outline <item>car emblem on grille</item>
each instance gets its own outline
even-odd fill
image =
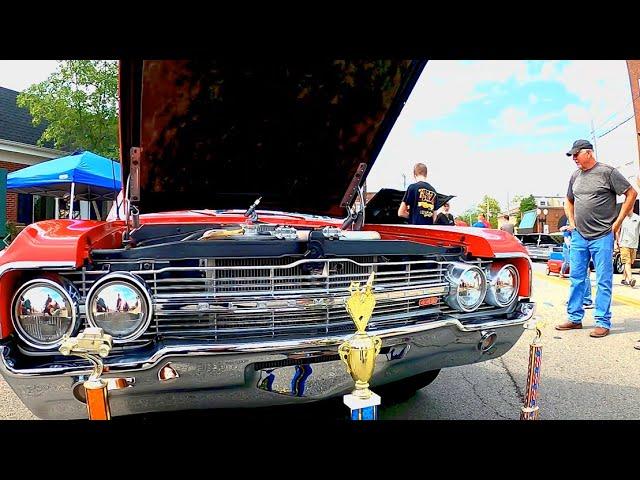
[[[419,306],[421,307],[433,305],[437,303],[438,303],[438,297],[427,297],[419,300]]]

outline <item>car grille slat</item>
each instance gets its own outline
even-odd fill
[[[456,313],[442,300],[450,287],[444,275],[450,262],[459,261],[456,257],[423,260],[385,259],[364,256],[351,258],[305,259],[298,257],[225,259],[187,259],[171,261],[165,259],[97,264],[95,269],[60,273],[75,284],[81,295],[80,303],[85,304],[87,293],[95,281],[112,271],[129,271],[145,281],[151,294],[154,316],[148,330],[141,337],[124,345],[134,347],[161,339],[205,338],[214,340],[286,337],[292,334],[314,336],[355,331],[355,327],[344,306],[352,282],[366,283],[371,272],[375,272],[374,289],[377,301],[369,326],[370,330],[408,324],[418,321],[428,321],[443,313]],[[468,262],[486,269],[491,263],[487,261]],[[435,296],[429,305],[421,306],[419,300]],[[490,311],[493,307],[484,304],[479,310]],[[86,322],[86,317],[81,312],[81,321]]]

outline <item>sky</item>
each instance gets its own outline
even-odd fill
[[[432,61],[428,62],[367,179],[367,191],[375,191],[383,187],[403,189],[404,173],[408,184],[413,182],[412,166],[418,162],[425,163],[429,169],[428,180],[438,192],[457,196],[450,202],[452,214],[457,215],[478,204],[485,194],[495,197],[503,208],[516,195],[565,196],[570,175],[576,168],[571,159],[565,156],[574,140],[584,138],[593,141],[591,121],[595,128],[597,159],[616,167],[629,163],[637,172],[638,154],[634,119],[606,133],[634,113],[626,61]]]
[[[451,202],[451,211],[455,216],[477,205],[485,194],[496,198],[504,210],[515,195],[565,196],[569,176],[576,166],[565,154],[577,138],[593,139],[591,123],[594,127],[598,161],[637,170],[638,154],[634,119],[630,120],[607,133],[633,114],[631,93],[625,61],[449,61],[435,60],[428,62],[367,179],[367,191],[376,191],[384,187],[402,189],[413,180],[412,169],[416,162],[425,163],[429,170],[428,179],[438,192],[457,196]],[[20,90],[45,79],[56,67],[56,61],[0,61],[0,86]]]
[[[0,60],[0,86],[17,91],[22,91],[34,83],[38,83],[45,80],[51,73],[55,71],[57,63],[55,60],[44,60],[40,61],[28,60]]]

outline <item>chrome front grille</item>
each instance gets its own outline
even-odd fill
[[[80,291],[83,303],[92,284],[109,270],[127,270],[141,277],[149,287],[154,305],[154,316],[147,332],[131,345],[137,345],[161,338],[207,338],[212,340],[258,338],[280,338],[292,335],[315,336],[354,331],[354,326],[344,307],[351,282],[365,283],[371,272],[375,272],[374,288],[376,307],[369,325],[370,330],[413,323],[448,310],[442,299],[450,290],[444,276],[450,260],[398,261],[368,256],[363,257],[327,259],[273,258],[160,260],[98,265],[98,270],[63,273]],[[419,306],[420,299],[431,298],[431,305]],[[474,262],[481,267],[489,266],[489,262]]]

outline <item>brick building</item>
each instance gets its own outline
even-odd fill
[[[7,173],[54,158],[65,155],[65,152],[53,149],[52,145],[38,146],[37,142],[46,127],[43,123],[34,128],[32,118],[27,109],[17,108],[16,99],[19,92],[2,87],[0,87],[0,168],[6,169]],[[14,193],[7,193],[6,200],[6,222],[30,223],[34,206],[32,195],[21,195]]]
[[[640,60],[627,60],[627,66],[629,74],[630,84],[635,117],[636,133],[637,131],[638,155],[639,155],[637,159],[640,165]]]

